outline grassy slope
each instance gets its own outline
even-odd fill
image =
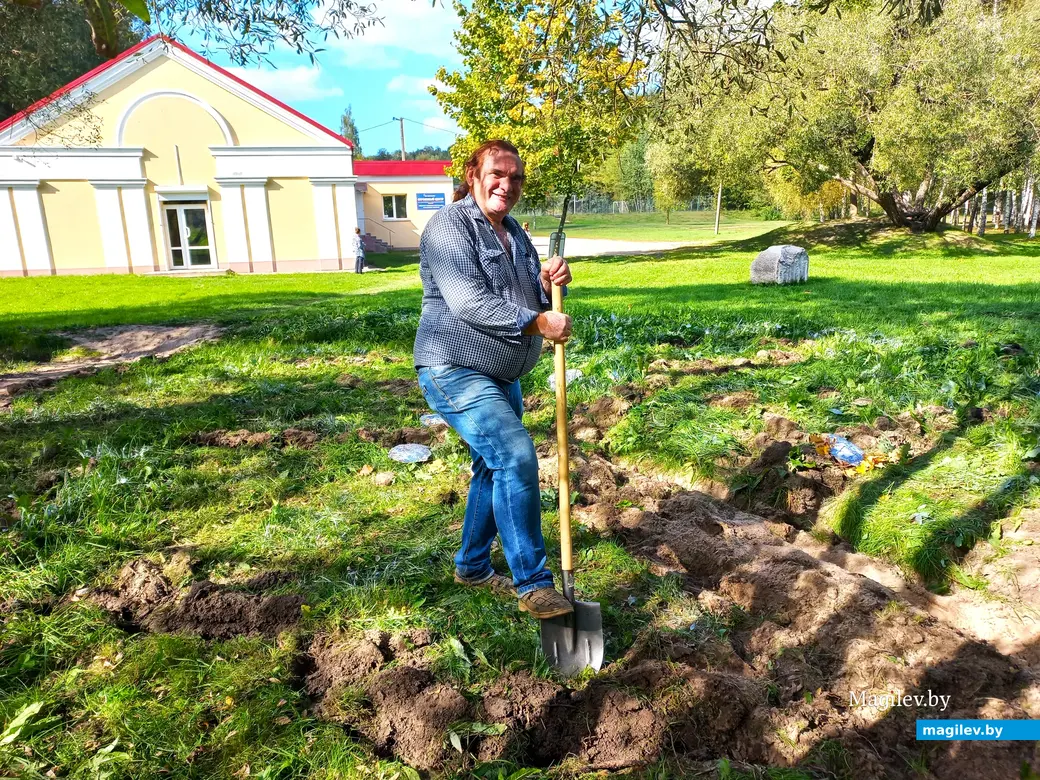
[[[309,607],[305,630],[426,627],[467,641],[466,658],[446,640],[439,647],[439,673],[475,690],[509,665],[536,665],[537,635],[512,605],[450,585],[450,559],[462,506],[443,501],[467,467],[465,448],[455,437],[437,449],[434,466],[395,466],[381,447],[336,432],[412,424],[425,407],[419,393],[389,394],[378,383],[412,376],[408,359],[419,301],[413,257],[399,256],[388,274],[198,279],[40,279],[0,281],[0,345],[16,360],[50,328],[207,317],[233,325],[229,338],[162,362],[143,361],[128,371],[67,380],[55,390],[21,397],[0,425],[0,495],[18,495],[25,517],[16,532],[0,533],[0,603],[16,598],[27,608],[6,617],[0,629],[0,725],[30,702],[44,701],[46,720],[3,758],[87,774],[90,760],[108,761],[115,776],[226,777],[247,763],[289,776],[333,776],[365,766],[390,778],[396,769],[302,711],[306,704],[286,680],[294,644],[245,639],[211,643],[176,636],[127,635],[84,603],[52,608],[78,588],[106,580],[127,560],[177,544],[195,544],[196,576],[223,580],[274,567],[297,572]],[[1018,506],[1039,500],[1021,460],[1040,426],[1036,396],[1040,244],[1011,238],[912,237],[851,227],[775,234],[651,257],[578,261],[569,306],[579,323],[570,361],[586,373],[572,392],[575,402],[601,395],[621,381],[639,381],[652,359],[752,354],[778,337],[815,339],[808,362],[788,367],[684,379],[638,406],[610,437],[616,453],[709,474],[717,457],[742,450],[761,425],[757,410],[727,411],[705,406],[706,395],[752,388],[767,406],[816,431],[841,425],[829,409],[842,406],[844,423],[931,403],[1006,407],[1012,417],[956,430],[921,461],[873,475],[839,507],[832,522],[862,548],[941,581],[956,575],[955,556]],[[686,626],[698,607],[611,540],[582,533],[584,593],[603,602],[615,658],[643,626]],[[745,283],[749,261],[760,246],[789,240],[810,246],[813,283],[804,287],[753,290]],[[316,449],[231,450],[192,446],[189,434],[218,427],[276,431],[291,425],[326,435]],[[398,475],[391,488],[378,488],[356,473],[366,463]],[[547,360],[525,382],[527,392],[546,396]],[[549,432],[551,409],[529,417],[537,438]],[[334,381],[345,370],[363,378],[352,390]],[[998,347],[1014,341],[1027,353],[1002,359]],[[37,481],[49,472],[67,473],[54,489]],[[366,353],[371,360],[357,367],[332,361]],[[932,518],[926,525],[910,519],[923,504]],[[842,395],[821,402],[815,391],[835,387]],[[873,397],[870,408],[850,407],[849,399]],[[552,513],[546,513],[546,532],[555,551]],[[620,589],[636,597],[634,608],[616,596]]]

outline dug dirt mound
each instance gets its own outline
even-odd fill
[[[856,777],[910,777],[909,757],[924,752],[931,767],[956,767],[960,778],[1014,776],[1024,762],[1034,762],[1034,744],[987,744],[972,749],[979,759],[961,767],[962,754],[949,744],[938,743],[921,748],[914,738],[916,718],[981,718],[996,705],[1008,717],[1031,718],[1038,715],[1038,683],[1020,664],[906,603],[881,584],[815,558],[785,541],[775,525],[698,493],[682,493],[662,502],[658,512],[644,512],[639,521],[615,526],[633,551],[685,577],[687,585],[713,610],[741,616],[732,638],[734,649],[747,664],[750,676],[768,683],[771,691],[769,706],[758,708],[742,727],[754,731],[757,754],[740,757],[785,765],[805,761],[822,742],[837,739],[856,760]],[[887,709],[862,706],[865,695],[895,692],[921,696],[910,705]],[[938,777],[950,776],[933,769]]]
[[[192,583],[187,590],[181,591],[172,586],[159,564],[141,558],[128,564],[122,569],[113,585],[95,592],[93,599],[100,606],[111,613],[124,628],[154,632],[187,633],[210,639],[228,639],[236,636],[254,635],[272,638],[299,623],[304,597],[294,594],[264,595],[206,581]],[[255,578],[247,584],[249,591],[261,590],[264,582]]]
[[[267,596],[244,593],[207,581],[192,584],[187,593],[172,603],[155,610],[144,623],[144,627],[152,632],[189,633],[208,639],[228,639],[236,636],[251,635],[273,638],[283,631],[291,628],[299,622],[304,597],[292,594]]]

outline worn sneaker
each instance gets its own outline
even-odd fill
[[[563,595],[553,588],[545,587],[524,594],[519,600],[519,611],[527,612],[537,619],[543,620],[568,614],[573,612],[573,606]]]
[[[511,579],[494,571],[487,577],[481,580],[472,580],[463,578],[456,572],[454,577],[454,581],[459,584],[470,586],[487,588],[497,595],[516,597],[516,591]]]

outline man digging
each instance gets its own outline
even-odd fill
[[[542,532],[538,464],[533,442],[522,423],[523,401],[519,378],[532,370],[541,354],[543,338],[565,342],[571,333],[571,317],[550,310],[551,284],[566,285],[572,278],[567,263],[557,255],[541,267],[533,244],[509,212],[521,195],[525,167],[514,145],[496,139],[480,146],[464,164],[464,181],[455,194],[455,202],[439,211],[424,229],[420,243],[420,272],[423,288],[422,312],[413,352],[420,388],[430,407],[443,416],[469,446],[473,462],[460,548],[455,557],[455,582],[518,596],[520,609],[541,620],[572,613],[572,604],[554,588],[552,572],[548,569]],[[512,581],[493,570],[489,553],[497,534],[513,577]]]

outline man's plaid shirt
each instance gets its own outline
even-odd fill
[[[420,274],[423,286],[422,312],[414,349],[415,367],[449,365],[471,368],[498,379],[512,381],[529,372],[537,362],[542,346],[542,337],[525,335],[521,332],[542,311],[550,309],[550,303],[539,281],[540,265],[535,248],[516,220],[507,216],[503,222],[510,236],[515,262],[506,254],[491,224],[470,195],[440,210],[427,224],[420,241]]]

